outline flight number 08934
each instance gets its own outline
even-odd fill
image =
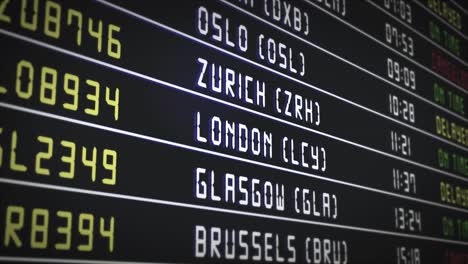
[[[72,111],[79,111],[81,107],[82,111],[87,115],[94,116],[103,116],[103,106],[107,106],[112,113],[112,119],[117,122],[119,118],[120,92],[119,88],[112,89],[108,87],[103,88],[101,83],[95,80],[80,78],[77,74],[68,73],[60,74],[57,69],[46,66],[39,67],[33,65],[33,63],[27,60],[20,60],[16,66],[16,76],[14,86],[14,96],[21,99],[29,101],[39,99],[40,104],[52,106],[61,106],[61,108]],[[9,93],[8,87],[1,86],[0,89],[0,94],[5,94]],[[103,98],[101,93],[105,93]]]

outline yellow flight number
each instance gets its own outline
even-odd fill
[[[34,32],[41,33],[50,38],[67,40],[63,33],[65,31],[69,32],[74,31],[74,42],[78,47],[82,46],[84,33],[89,37],[89,46],[94,38],[97,53],[101,53],[103,49],[103,42],[105,42],[105,51],[108,56],[115,59],[121,59],[122,47],[121,41],[117,38],[117,34],[121,31],[120,27],[111,23],[106,24],[100,19],[84,16],[80,10],[69,8],[63,8],[61,3],[48,0],[44,1],[34,0],[21,0],[20,7],[17,11],[20,14],[14,14],[13,8],[10,8],[11,0],[0,0],[0,23],[17,24],[23,29]],[[19,21],[14,20],[18,15]],[[42,29],[38,25],[43,25]],[[62,27],[66,25],[65,29]]]
[[[32,249],[51,249],[59,251],[68,251],[75,250],[83,252],[91,252],[95,250],[95,241],[100,239],[107,241],[106,252],[114,252],[114,241],[115,219],[113,216],[107,217],[99,217],[90,213],[61,210],[55,211],[45,208],[33,208],[29,210],[22,206],[18,205],[8,205],[2,215],[5,224],[3,232],[3,245],[6,249],[10,247],[19,248],[28,247]],[[51,237],[55,238],[53,242]]]
[[[14,93],[16,97],[25,100],[38,100],[42,104],[52,106],[58,106],[64,109],[72,111],[80,111],[92,116],[103,116],[102,108],[107,107],[113,114],[113,120],[118,122],[119,116],[120,92],[119,88],[112,89],[107,86],[103,87],[102,83],[95,80],[81,78],[77,75],[68,72],[61,74],[57,69],[48,66],[36,67],[28,60],[20,60],[16,66],[16,75],[14,87]],[[3,87],[3,93],[7,93],[9,90]]]
[[[45,135],[39,135],[33,141],[33,145],[26,143],[22,145],[17,130],[12,130],[10,134],[5,133],[4,129],[0,127],[0,139],[7,136],[7,140],[2,140],[10,143],[3,147],[0,140],[0,168],[5,165],[10,171],[27,173],[32,172],[37,175],[44,176],[48,176],[55,175],[61,178],[72,180],[79,176],[84,177],[86,175],[77,175],[77,167],[81,166],[79,172],[83,174],[85,172],[92,182],[99,182],[105,185],[116,185],[117,181],[117,151],[105,148],[101,150],[94,146],[87,146],[81,145],[69,140],[53,138]],[[40,150],[35,153],[30,153],[29,149],[39,147]],[[61,170],[57,169],[59,163],[62,163]],[[58,171],[52,171],[54,167]],[[54,166],[49,165],[54,164]]]

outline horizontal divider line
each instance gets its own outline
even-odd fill
[[[434,46],[445,52],[445,53],[453,58],[463,64],[464,67],[468,66],[468,63],[461,58],[457,57],[456,55],[449,51],[445,48],[441,46],[437,43],[419,31],[408,24],[404,22],[399,18],[389,12],[382,7],[377,4],[372,0],[366,0],[369,4],[384,13],[388,16],[392,18],[399,23],[415,33],[428,42]]]
[[[314,3],[309,0],[302,0],[310,5],[314,6],[320,10],[325,13],[346,25],[356,31],[367,37],[377,43],[391,51],[396,54],[404,58],[423,69],[429,73],[442,80],[450,84],[462,92],[468,95],[468,90],[462,87],[450,80],[433,71],[415,60],[415,59],[411,58],[391,47],[369,34],[341,18],[337,16],[326,10]],[[101,0],[94,0],[99,1]]]
[[[450,28],[457,33],[463,38],[464,38],[466,42],[468,39],[468,37],[463,33],[442,18],[437,15],[423,4],[416,0],[413,0],[413,3],[414,2],[427,12]],[[456,5],[460,8],[461,8],[457,3]],[[442,0],[441,2],[443,2]]]
[[[387,116],[383,114],[349,100],[336,95],[300,80],[287,75],[245,58],[229,51],[223,49],[187,34],[174,29],[155,21],[128,10],[107,2],[103,0],[94,0],[122,12],[126,13],[146,22],[157,26],[172,32],[183,37],[212,48],[231,56],[244,61],[248,63],[271,72],[298,83],[313,89],[330,96],[334,98],[352,105],[363,110],[370,112],[391,121],[411,129],[440,141],[458,148],[467,152],[468,148],[449,141],[418,128],[405,123]],[[462,119],[466,121],[463,117]]]
[[[356,143],[309,128],[259,112],[252,110],[248,108],[231,103],[200,93],[160,80],[114,65],[104,62],[73,52],[57,47],[13,33],[0,29],[0,33],[37,45],[87,61],[106,67],[149,81],[169,87],[194,95],[236,108],[251,113],[302,129],[314,133],[342,142],[358,147],[401,161],[426,169],[449,176],[450,177],[466,182],[468,182],[467,178],[458,175],[434,168],[430,166],[397,156]],[[18,111],[25,111],[26,108],[17,106],[7,103],[0,103],[4,107],[17,110]],[[44,113],[44,112],[33,110],[29,110],[38,113]]]
[[[400,237],[416,239],[443,243],[447,243],[468,246],[468,242],[459,241],[427,236],[404,233],[367,228],[323,222],[310,220],[300,219],[289,217],[271,215],[260,213],[256,213],[231,209],[227,209],[209,206],[200,205],[178,202],[128,195],[106,192],[89,190],[71,187],[66,187],[48,184],[30,182],[19,180],[13,180],[0,177],[0,183],[44,189],[95,196],[119,199],[154,204],[201,210],[222,213],[245,216],[267,219],[288,222],[306,224],[346,230],[356,231],[376,234]]]
[[[215,156],[259,166],[280,171],[317,179],[359,189],[394,197],[420,203],[451,210],[468,213],[468,209],[464,209],[427,200],[404,195],[382,190],[353,183],[351,183],[310,173],[295,170],[271,164],[248,159],[205,149],[188,145],[157,138],[128,131],[109,127],[71,118],[61,116],[27,108],[6,103],[0,102],[0,107],[39,116],[88,127],[136,138],[162,144]]]
[[[440,110],[444,112],[462,120],[468,122],[467,118],[435,103],[393,82],[356,64],[341,57],[319,46],[280,27],[268,21],[229,2],[225,0],[218,0],[226,5],[231,7],[272,27],[302,42],[325,53],[330,56],[361,71],[368,74],[373,77],[400,90],[401,91],[410,95]],[[312,88],[322,92],[319,88]]]
[[[463,181],[468,182],[468,178],[438,169],[434,168],[430,166],[391,154],[363,145],[335,136],[319,131],[288,121],[275,117],[232,103],[207,95],[170,83],[114,65],[101,61],[67,50],[61,48],[10,32],[0,29],[0,34],[3,34],[43,47],[80,59],[130,75],[152,82],[159,84],[185,92],[194,95],[238,109],[289,125],[298,128],[320,135],[345,143],[395,159],[405,162],[455,178]],[[460,146],[456,145],[455,146],[464,150],[466,150]],[[445,142],[449,144],[454,144],[450,142]],[[429,134],[430,136],[434,137],[433,135]],[[439,139],[443,142],[445,140]],[[393,120],[398,123],[399,121]]]
[[[467,10],[458,3],[456,1],[452,0],[450,0],[451,3],[458,7],[461,11],[467,15],[468,15],[468,10]]]

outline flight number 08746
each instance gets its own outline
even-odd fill
[[[84,35],[96,41],[96,52],[101,53],[103,49],[103,42],[106,42],[106,54],[110,57],[116,59],[121,59],[122,44],[116,36],[121,30],[119,26],[109,23],[106,28],[102,20],[89,17],[85,17],[81,11],[70,8],[63,11],[62,4],[57,2],[48,0],[44,1],[34,0],[22,0],[15,3],[20,4],[20,7],[15,9],[19,14],[15,14],[11,11],[15,8],[10,8],[10,0],[0,0],[0,23],[17,24],[23,29],[34,32],[39,32],[50,38],[67,40],[68,39],[63,32],[71,32],[75,27],[76,33],[74,38],[76,46],[82,46],[83,39]],[[42,32],[40,32],[39,25],[43,24]],[[68,28],[64,29],[61,26],[66,24]],[[83,31],[83,26],[87,31],[87,35]],[[19,21],[14,20],[19,16]]]

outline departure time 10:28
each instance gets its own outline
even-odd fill
[[[388,97],[389,103],[389,113],[398,118],[402,118],[404,121],[408,121],[411,123],[415,123],[415,108],[414,104],[406,100],[402,99],[401,99],[395,95],[391,94],[390,93]]]

